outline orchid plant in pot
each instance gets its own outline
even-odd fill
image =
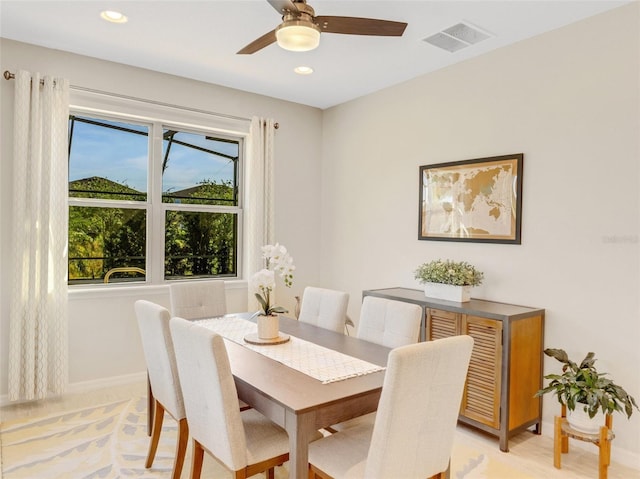
[[[286,287],[291,287],[293,283],[293,272],[295,268],[292,257],[284,246],[277,243],[273,245],[266,245],[261,248],[266,267],[253,275],[251,283],[252,290],[261,308],[253,315],[258,317],[258,338],[263,339],[271,339],[279,337],[277,313],[288,313],[285,308],[273,304],[273,294],[276,287],[276,273],[282,278]]]

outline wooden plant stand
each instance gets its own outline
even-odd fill
[[[554,423],[554,467],[561,469],[561,453],[568,453],[569,449],[568,439],[571,438],[595,444],[599,449],[599,479],[607,479],[608,475],[608,467],[610,463],[611,442],[615,436],[612,430],[612,417],[609,413],[605,417],[605,425],[600,427],[600,432],[595,434],[590,434],[581,432],[574,429],[570,426],[566,418],[566,406],[562,405],[561,412],[561,416],[555,416]]]

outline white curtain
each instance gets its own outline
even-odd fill
[[[9,400],[32,400],[63,393],[68,380],[67,300],[68,172],[68,142],[69,80],[18,71],[15,76],[13,172],[12,241],[11,247],[13,284],[11,293],[8,386]]]
[[[261,246],[268,244],[272,244],[275,240],[274,209],[274,152],[275,120],[253,117],[251,121],[246,168],[247,179],[245,193],[245,225],[244,229],[246,258],[247,262],[245,269],[248,280],[256,272],[264,267],[264,261],[261,257]],[[249,310],[257,310],[258,306],[253,294],[249,289]]]

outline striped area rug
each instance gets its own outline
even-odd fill
[[[146,398],[135,398],[39,418],[30,418],[26,421],[15,421],[3,424],[0,430],[0,441],[2,445],[2,479],[58,479],[67,478],[71,479],[126,478],[169,478],[172,466],[174,442],[176,431],[175,422],[169,418],[165,424],[153,469],[145,470],[144,466],[149,440],[146,434]]]
[[[3,423],[0,427],[0,436],[3,479],[113,479],[127,478],[158,479],[170,478],[173,462],[176,432],[176,423],[165,415],[165,423],[155,461],[151,469],[144,468],[149,439],[146,433],[146,397],[137,398],[46,416]],[[532,479],[532,477],[474,449],[472,445],[456,442],[453,453],[451,479],[484,479],[505,478]],[[202,477],[218,479],[231,477],[229,472],[206,456]],[[288,477],[287,464],[276,469],[276,478],[281,479]],[[189,474],[190,454],[189,450],[181,478],[186,479]]]

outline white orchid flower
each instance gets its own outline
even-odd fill
[[[285,246],[276,243],[275,245],[265,245],[261,247],[262,256],[266,261],[266,268],[254,274],[251,281],[251,287],[258,301],[264,310],[257,312],[261,314],[270,314],[274,312],[287,312],[284,308],[277,306],[272,306],[270,302],[270,294],[275,288],[275,274],[276,272],[283,278],[285,286],[291,287],[293,283],[293,272],[295,268],[292,257],[288,252]]]

